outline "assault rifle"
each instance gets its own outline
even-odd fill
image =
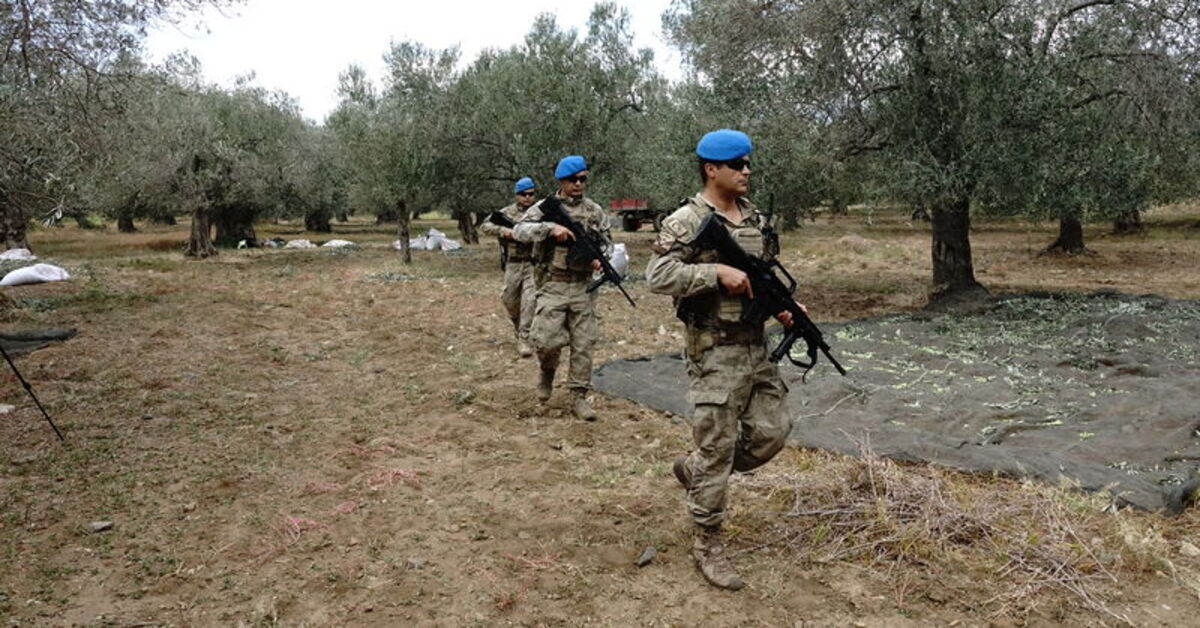
[[[636,304],[622,285],[623,278],[612,266],[607,257],[598,245],[589,236],[584,228],[567,214],[558,198],[552,194],[542,201],[540,207],[544,220],[560,225],[570,230],[574,237],[574,242],[572,246],[572,254],[577,255],[584,261],[597,260],[601,267],[602,276],[587,286],[587,292],[593,292],[606,282],[610,282],[621,291],[631,306],[636,307]]]
[[[825,355],[841,375],[846,375],[846,371],[830,353],[830,348],[823,338],[823,334],[796,302],[792,295],[797,283],[776,259],[768,262],[748,254],[736,242],[714,213],[710,214],[702,222],[696,237],[691,245],[703,250],[715,250],[718,254],[721,262],[745,272],[749,278],[753,299],[744,297],[745,304],[741,318],[746,323],[762,324],[774,315],[786,311],[791,313],[793,323],[785,330],[782,342],[770,353],[769,360],[777,363],[786,355],[793,364],[804,369],[804,375],[816,365],[818,350]],[[801,338],[807,343],[808,362],[797,360],[791,354],[792,345]],[[777,276],[776,270],[786,278],[786,284]]]
[[[515,226],[514,222],[498,210],[491,212],[488,217],[488,221],[493,224],[502,227],[511,229]],[[501,271],[506,269],[508,254],[508,249],[501,240],[500,245],[500,261]]]

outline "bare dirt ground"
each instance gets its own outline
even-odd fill
[[[518,358],[497,298],[500,280],[494,246],[485,243],[455,255],[420,251],[408,267],[387,247],[391,232],[365,224],[336,225],[334,235],[363,244],[357,251],[224,250],[215,260],[185,261],[178,252],[186,226],[122,235],[65,228],[32,233],[36,254],[74,270],[72,282],[6,289],[5,328],[78,327],[80,336],[20,359],[18,364],[69,439],[60,446],[11,376],[0,390],[0,402],[18,406],[0,419],[0,614],[7,625],[157,626],[226,625],[1009,625],[1187,625],[1200,610],[1199,514],[1171,518],[1135,511],[1103,512],[1104,500],[1061,489],[808,450],[788,450],[759,474],[735,479],[730,539],[749,586],[736,594],[705,586],[687,556],[688,528],[669,461],[688,448],[688,431],[677,417],[597,395],[600,422],[585,425],[570,418],[562,391],[543,407],[531,395],[534,365]],[[1052,226],[1010,222],[978,224],[973,239],[978,277],[994,292],[1111,290],[1200,298],[1200,209],[1175,207],[1150,212],[1146,235],[1105,237],[1102,224],[1086,232],[1095,256],[1035,257],[1053,237]],[[888,214],[857,214],[809,223],[784,237],[784,261],[806,288],[805,300],[819,322],[919,308],[929,275],[928,229]],[[610,290],[601,297],[602,335],[597,361],[662,353],[679,345],[668,298],[652,295],[634,278],[635,311]],[[630,246],[635,272],[644,268],[652,232],[617,235]],[[263,225],[261,235],[304,238],[293,225]],[[659,554],[643,569],[632,562],[649,545]],[[114,521],[109,531],[88,532],[93,521]]]

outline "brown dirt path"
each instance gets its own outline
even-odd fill
[[[1,402],[19,406],[0,423],[0,613],[13,625],[712,625],[979,625],[1114,622],[1064,592],[1043,592],[1002,608],[988,600],[980,569],[953,573],[859,561],[814,562],[763,544],[766,515],[786,494],[742,484],[734,492],[733,546],[751,587],[733,595],[704,586],[686,555],[687,527],[668,462],[688,446],[686,428],[670,417],[620,400],[596,399],[602,421],[584,425],[569,418],[561,391],[544,407],[529,398],[533,364],[517,359],[496,298],[499,281],[491,246],[474,247],[463,257],[421,252],[408,268],[383,246],[390,234],[356,226],[360,251],[225,251],[215,260],[194,263],[158,249],[186,229],[126,236],[66,230],[33,234],[39,254],[77,270],[76,282],[6,290],[17,303],[5,326],[78,326],[80,337],[23,358],[19,365],[70,437],[59,447],[12,381],[4,385]],[[811,225],[784,240],[790,268],[816,280],[810,304],[821,320],[917,307],[928,268],[925,231],[876,216],[871,227],[857,217]],[[1049,235],[1042,227],[1003,226],[976,234],[981,279],[1000,289],[1110,287],[1183,296],[1200,296],[1200,280],[1180,267],[1200,260],[1197,238],[1154,233],[1137,240],[1095,239],[1099,258],[1032,260]],[[603,295],[601,360],[660,352],[678,344],[668,303],[634,280],[635,312],[612,294]],[[1104,589],[1108,606],[1142,625],[1173,625],[1200,608],[1189,589],[1147,567]],[[1169,521],[1130,512],[1131,530],[1152,530],[1176,545],[1197,529],[1196,514]],[[764,473],[782,473],[829,464],[824,454],[791,450]],[[644,266],[650,232],[623,235],[633,250],[635,272]],[[640,570],[632,560],[650,544],[661,553]],[[109,532],[90,534],[83,527],[97,519],[116,522]],[[962,487],[996,486],[985,478],[959,478]],[[1198,559],[1171,554],[1172,565],[1187,566]]]

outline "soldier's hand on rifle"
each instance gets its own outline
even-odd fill
[[[597,259],[593,259],[590,265],[593,272],[599,272],[602,268],[601,262]]]
[[[511,240],[515,240],[515,234],[513,229],[505,227],[501,229],[501,237],[505,239]]]
[[[564,243],[570,240],[575,240],[575,235],[571,230],[561,225],[555,224],[551,233],[551,235],[557,242]]]
[[[791,311],[785,310],[775,315],[776,319],[786,328],[790,327],[793,322],[793,316]],[[796,304],[805,314],[809,313],[807,307],[803,304],[796,302]]]
[[[754,299],[751,284],[748,275],[744,272],[734,267],[723,264],[716,264],[718,283],[725,291],[729,295],[739,295],[744,294],[749,298]]]

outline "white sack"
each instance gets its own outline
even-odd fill
[[[25,248],[16,248],[7,250],[0,254],[0,260],[9,260],[30,261],[35,260],[38,258],[30,252],[32,251]]]
[[[609,259],[610,264],[620,276],[625,277],[627,273],[629,261],[625,243],[616,243]]]
[[[317,248],[315,244],[306,239],[299,239],[297,240],[292,240],[287,242],[284,248],[293,249],[304,249]]]
[[[327,242],[322,245],[324,247],[336,248],[349,247],[356,246],[353,242],[347,240],[339,239],[335,239]]]
[[[68,272],[60,267],[48,264],[34,264],[34,265],[14,270],[5,275],[0,281],[0,286],[8,286],[66,280],[71,278]]]

